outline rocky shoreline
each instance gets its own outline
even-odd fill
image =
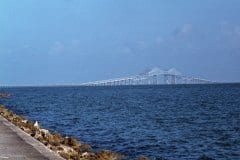
[[[48,130],[41,128],[37,121],[34,123],[28,120],[27,120],[23,117],[15,114],[2,105],[0,105],[0,115],[21,129],[25,132],[33,137],[42,143],[47,147],[57,153],[62,157],[65,159],[70,160],[118,160],[126,158],[124,157],[126,156],[116,153],[114,153],[110,151],[106,151],[106,150],[94,153],[90,145],[79,142],[78,140],[72,137],[62,137],[60,134],[48,131]]]
[[[67,160],[119,160],[127,158],[125,155],[118,154],[111,151],[105,150],[98,152],[93,152],[92,148],[90,145],[79,142],[76,138],[72,137],[64,137],[57,133],[41,128],[41,127],[38,122],[33,122],[24,118],[24,117],[16,114],[9,110],[4,106],[0,104],[0,115],[16,126],[23,130],[25,132],[30,135],[50,149],[61,156],[62,157]],[[5,98],[11,96],[10,94],[0,93],[0,98]],[[148,158],[146,157],[141,157],[137,159],[140,160],[148,160]]]
[[[72,137],[64,137],[57,133],[41,128],[41,127],[38,122],[33,122],[26,119],[22,116],[20,116],[7,109],[6,107],[0,104],[0,115],[16,126],[18,127],[28,134],[33,137],[40,142],[53,151],[58,154],[62,157],[67,160],[119,160],[127,158],[127,156],[105,150],[99,152],[95,152],[93,151],[91,146],[78,141],[76,138]],[[214,159],[207,156],[203,154],[203,155],[198,158],[197,160],[214,160]],[[0,99],[12,96],[11,94],[4,94],[0,93]],[[136,160],[149,160],[149,158],[144,156],[141,157]],[[163,159],[165,158],[160,157]]]
[[[21,129],[25,132],[33,137],[37,140],[44,144],[44,145],[58,154],[62,157],[67,160],[118,160],[126,158],[125,157],[125,156],[120,154],[105,150],[98,152],[94,153],[90,145],[79,142],[78,140],[73,137],[63,137],[59,134],[57,133],[51,132],[48,130],[41,128],[38,122],[33,123],[33,122],[28,120],[23,117],[16,114],[9,110],[4,106],[0,104],[0,115]],[[1,93],[0,98],[5,98],[11,96],[10,94]]]

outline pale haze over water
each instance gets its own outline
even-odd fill
[[[170,1],[164,0],[121,0],[117,1],[111,0],[80,0],[53,0],[49,1],[31,0],[0,0],[0,85],[41,85],[73,83],[79,83],[125,76],[139,73],[147,68],[158,67],[162,69],[176,68],[183,73],[221,82],[240,82],[240,77],[240,5],[240,0],[205,0],[201,1],[185,0],[174,0]]]

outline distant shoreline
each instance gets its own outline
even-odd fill
[[[74,85],[70,84],[65,84],[49,85],[4,85],[0,86],[0,88],[42,88],[47,87],[45,88],[50,87],[113,87],[130,86],[174,86],[191,85],[226,85],[230,84],[228,85],[235,84],[240,84],[240,82],[215,82],[217,83],[205,84],[165,84],[149,85],[123,85],[107,86],[89,86],[73,84]]]
[[[4,93],[0,93],[0,98],[4,98],[9,97],[12,95],[10,94]]]

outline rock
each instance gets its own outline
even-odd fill
[[[6,113],[6,108],[5,107],[1,105],[0,108],[0,114],[2,114]]]
[[[49,148],[54,151],[57,151],[57,147],[53,146],[50,145]]]
[[[23,117],[16,115],[14,115],[13,120],[13,122],[16,126],[20,127],[23,125],[22,122],[23,124],[22,120],[23,122]]]
[[[34,138],[37,139],[43,139],[43,137],[40,131],[39,130],[35,130],[37,131],[34,131]]]
[[[54,146],[58,146],[62,143],[63,139],[60,134],[55,133],[51,134],[49,131],[45,130],[41,130],[41,135],[45,141],[46,140],[50,145]]]
[[[25,127],[29,128],[31,130],[35,130],[35,128],[33,122],[29,121],[28,120]]]
[[[75,160],[80,160],[78,153],[74,152],[71,152],[70,155],[70,159]]]
[[[57,153],[61,154],[59,155],[68,160],[80,160],[80,156],[78,155],[79,154],[71,150],[66,151],[62,150],[64,151],[60,151]]]
[[[48,143],[41,134],[37,134],[33,137],[45,145],[49,144]]]
[[[50,144],[54,146],[58,146],[62,143],[63,139],[60,134],[54,133],[52,134],[48,134],[49,137],[48,138],[49,145]]]
[[[63,144],[66,145],[71,146],[69,147],[76,146],[80,146],[81,145],[80,142],[75,139],[76,138],[70,137],[65,137],[63,141]]]
[[[65,159],[68,159],[66,160],[70,159],[70,155],[68,153],[64,152],[59,152],[59,155]]]
[[[25,128],[24,126],[23,131],[29,134],[30,136],[32,134],[32,130],[28,129],[30,128]]]
[[[114,153],[110,151],[102,151],[97,153],[96,154],[96,160],[116,160],[123,159],[125,156],[115,153]]]
[[[85,152],[81,155],[84,157],[84,156],[88,156],[90,154],[87,152]]]
[[[42,137],[46,138],[47,135],[51,133],[47,130],[45,129],[40,129],[40,134],[41,132]]]
[[[64,150],[63,147],[59,146],[58,145],[57,150],[62,151]]]
[[[97,160],[96,157],[97,156],[93,153],[85,152],[84,153],[80,155],[80,160]]]
[[[21,120],[23,121],[21,122],[26,124],[27,122],[27,120]]]
[[[92,150],[92,147],[90,145],[86,144],[82,144],[82,146],[81,144],[79,148],[81,152],[88,152]]]

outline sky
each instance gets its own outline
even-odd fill
[[[175,68],[185,75],[190,75],[222,82],[240,82],[240,0],[203,0],[199,1],[189,0],[75,0],[0,0],[0,85],[28,85],[77,84],[90,81],[121,77],[140,73],[148,68],[158,67],[164,69]]]

